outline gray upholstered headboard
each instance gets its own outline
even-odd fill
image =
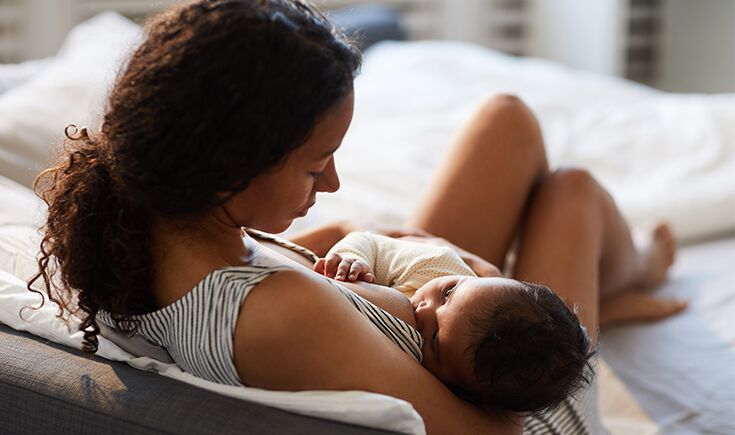
[[[46,341],[0,324],[0,434],[19,434],[72,433],[81,435],[114,434],[200,434],[237,435],[248,434],[279,435],[283,434],[358,435],[388,434],[388,432],[294,414],[259,404],[227,397],[152,373],[137,370],[125,364],[110,361]]]

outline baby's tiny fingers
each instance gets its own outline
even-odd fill
[[[337,271],[339,265],[342,260],[341,256],[337,254],[329,254],[325,260],[325,270],[324,275],[330,277],[334,277]]]
[[[349,279],[353,281],[357,280],[360,275],[364,273],[369,271],[368,267],[365,263],[360,260],[355,260],[352,264],[350,268],[349,275]]]
[[[334,279],[343,280],[348,276],[351,266],[355,259],[346,258],[341,261],[338,267],[337,272]]]
[[[373,274],[371,272],[367,272],[363,277],[362,280],[368,283],[373,283],[375,279]]]
[[[325,274],[325,265],[326,263],[324,258],[319,258],[315,263],[313,267],[314,271],[321,274]]]

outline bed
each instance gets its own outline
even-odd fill
[[[735,433],[735,281],[735,95],[681,95],[664,93],[620,79],[576,71],[544,60],[512,57],[474,45],[435,41],[380,43],[366,51],[363,70],[355,85],[356,105],[353,123],[336,158],[343,185],[339,192],[321,197],[309,216],[296,222],[292,230],[334,219],[356,219],[396,225],[405,219],[458,127],[480,103],[495,93],[512,93],[521,97],[539,116],[553,166],[579,164],[592,171],[613,194],[630,224],[641,228],[658,219],[670,220],[683,245],[668,282],[658,292],[692,301],[686,313],[659,323],[626,326],[604,331],[599,371],[599,408],[604,422],[613,433],[672,434],[707,433]],[[166,392],[179,396],[191,394],[230,411],[248,406],[239,421],[258,420],[267,424],[251,428],[258,433],[376,433],[383,430],[421,434],[422,428],[404,402],[369,396],[342,396],[356,408],[343,410],[324,396],[302,397],[297,407],[283,407],[281,398],[259,405],[161,378],[117,362],[86,358],[70,348],[78,343],[43,322],[14,322],[12,285],[0,287],[0,369],[0,413],[11,416],[13,428],[52,429],[53,418],[64,419],[61,411],[31,424],[29,409],[69,408],[93,422],[109,417],[114,427],[201,434],[216,427],[222,433],[236,433],[236,427],[223,424],[222,414],[212,417],[212,426],[186,424],[198,410],[188,402],[170,412],[185,418],[151,419],[151,414],[134,406],[137,400],[157,400]],[[99,121],[105,94],[122,60],[141,35],[137,25],[109,12],[76,27],[55,58],[22,65],[0,66],[0,275],[24,279],[32,270],[35,225],[44,213],[27,190],[36,171],[47,163],[66,124],[93,125]],[[46,357],[65,366],[62,377],[33,361]],[[166,370],[146,363],[117,356],[136,368]],[[91,431],[96,426],[67,423],[68,428]],[[367,418],[360,420],[354,417],[366,402]]]

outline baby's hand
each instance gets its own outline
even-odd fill
[[[325,258],[321,258],[314,264],[314,271],[334,279],[341,281],[348,281],[352,282],[360,280],[370,283],[374,282],[374,276],[368,264],[362,260],[355,258],[344,258],[338,254],[332,253]]]

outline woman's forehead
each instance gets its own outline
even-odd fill
[[[327,155],[334,151],[341,143],[351,122],[353,113],[354,97],[352,93],[346,96],[316,124],[309,139],[305,145],[306,146],[312,145],[312,152],[323,155]]]

